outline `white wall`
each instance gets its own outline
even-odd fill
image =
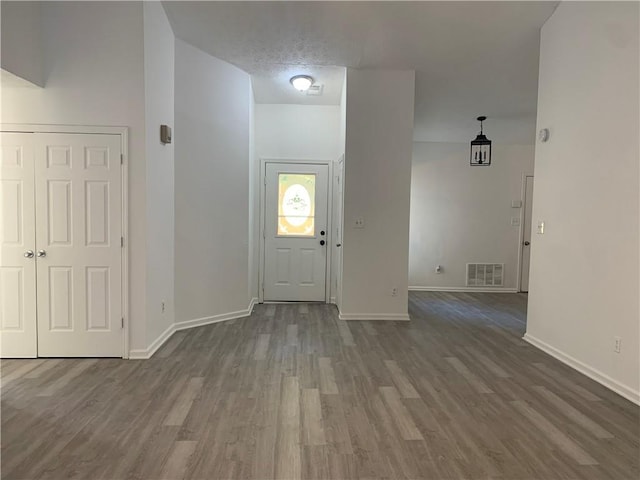
[[[407,318],[408,290],[409,203],[410,195],[414,96],[414,71],[368,70],[347,69],[347,84],[344,220],[343,267],[343,281],[341,314],[342,318],[375,317],[368,314],[383,315],[387,318]],[[358,216],[364,218],[365,228],[359,230],[353,227]],[[397,296],[391,296],[391,289],[398,288]]]
[[[249,303],[248,259],[249,243],[249,155],[250,121],[250,79],[248,74],[229,64],[206,54],[176,38],[175,56],[175,227],[175,307],[176,321],[181,322],[246,310]]]
[[[469,143],[456,143],[415,142],[413,148],[409,264],[409,286],[414,287],[465,288],[466,263],[504,263],[504,288],[518,289],[520,226],[511,226],[511,219],[515,217],[522,223],[523,208],[511,208],[511,200],[522,200],[522,186],[523,174],[533,174],[534,146],[492,145],[492,164],[488,167],[470,167],[469,162]],[[442,265],[442,274],[435,274],[435,265]]]
[[[533,220],[545,222],[545,234],[533,235],[527,333],[527,338],[595,378],[638,402],[640,382],[639,318],[639,159],[639,64],[638,3],[617,3],[563,2],[542,29],[539,86],[538,128],[549,128],[551,133],[549,143],[537,143]],[[614,353],[614,335],[622,338],[621,353]]]
[[[282,104],[257,104],[255,109],[256,123],[256,153],[259,158],[281,158],[325,160],[336,161],[341,153],[339,145],[339,134],[340,110],[339,106],[325,106]]]
[[[45,2],[41,5],[42,25],[42,38],[45,66],[46,88],[13,88],[3,86],[1,118],[3,123],[32,123],[78,125],[113,125],[129,127],[129,197],[130,301],[131,349],[146,348],[145,324],[146,312],[146,286],[146,182],[144,104],[143,19],[142,4],[137,2]]]
[[[252,84],[249,94],[250,95],[249,104],[250,108],[249,155],[249,238],[249,298],[259,298],[259,267],[260,237],[260,223],[259,206],[260,208],[259,160],[256,153],[255,129],[256,125],[255,112],[256,105],[254,93]]]
[[[339,134],[339,141],[338,146],[340,150],[340,154],[344,154],[345,145],[346,141],[346,119],[347,97],[347,80],[346,69],[345,69],[340,102],[339,109],[340,107]]]
[[[144,2],[144,63],[145,97],[147,199],[147,290],[146,295],[147,313],[146,344],[148,348],[174,321],[174,143],[163,145],[160,141],[160,124],[166,124],[173,128],[174,124],[174,81],[175,39],[170,25],[160,2]],[[162,312],[162,302],[166,304]]]
[[[1,32],[1,44],[0,64],[1,68],[10,72],[39,86],[44,86],[45,82],[43,69],[44,65],[42,37],[41,8],[40,2],[15,2],[1,1],[0,6]]]

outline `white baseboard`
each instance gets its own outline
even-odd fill
[[[141,350],[131,350],[129,354],[129,359],[150,359],[158,349],[177,331],[188,329],[229,320],[250,316],[254,307],[258,300],[257,298],[252,298],[247,309],[239,311],[222,314],[185,321],[175,323],[169,326],[147,349]]]
[[[410,321],[410,318],[408,314],[369,314],[365,313],[361,314],[347,314],[339,313],[339,320],[364,320],[379,321],[377,320],[386,321]]]
[[[517,288],[497,287],[493,288],[489,287],[440,287],[418,286],[409,286],[408,289],[410,291],[423,291],[446,292],[465,292],[488,293],[518,293]]]
[[[129,359],[146,359],[151,358],[156,351],[175,333],[175,324],[171,324],[163,333],[158,336],[147,349],[135,350],[131,350],[129,353]]]
[[[526,333],[523,337],[524,340],[567,365],[613,391],[628,400],[636,404],[640,405],[640,392],[636,391],[601,372],[591,367],[541,340]]]
[[[178,331],[201,326],[230,320],[238,318],[242,318],[250,315],[257,300],[257,298],[252,298],[247,309],[238,311],[221,314],[190,320],[179,322],[175,324],[175,330]]]

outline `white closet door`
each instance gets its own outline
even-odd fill
[[[36,260],[34,254],[35,246],[34,181],[34,159],[33,134],[23,133],[1,133],[0,138],[0,215],[0,355],[5,358],[18,357],[33,357],[37,356],[36,317]]]
[[[36,201],[36,234],[38,356],[108,356],[121,357],[123,352],[121,272],[122,198],[121,185],[120,136],[95,134],[36,134],[35,163]]]

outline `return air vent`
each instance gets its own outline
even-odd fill
[[[323,92],[323,89],[324,85],[322,84],[313,84],[305,93],[309,96],[321,96]]]
[[[504,264],[472,263],[468,263],[467,266],[466,285],[470,287],[503,287],[504,271]]]

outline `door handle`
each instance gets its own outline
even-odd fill
[[[324,240],[320,240],[320,245],[323,246],[325,245],[325,241]]]
[[[336,244],[336,247],[341,247],[342,245],[343,244],[340,243]]]
[[[27,258],[33,258],[34,256],[34,252],[31,250],[27,250],[29,251],[24,252],[24,257]]]
[[[525,241],[524,244],[525,246],[529,246],[530,244],[530,242],[529,241]]]
[[[42,257],[46,257],[46,251],[44,250],[38,250],[37,255],[37,257],[42,258]]]

